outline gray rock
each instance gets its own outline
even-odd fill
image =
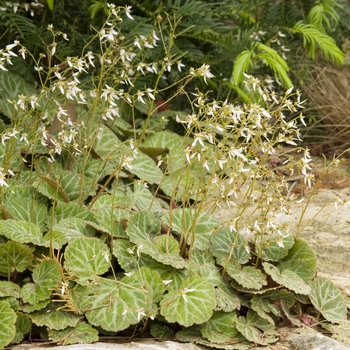
[[[317,333],[318,334],[302,335],[292,335],[288,337],[288,341],[290,345],[290,349],[307,350],[350,350],[350,347],[331,338],[325,336],[321,334]]]

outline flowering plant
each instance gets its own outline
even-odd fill
[[[298,146],[300,139],[297,120],[303,121],[303,116],[294,114],[303,104],[299,92],[290,89],[280,98],[250,75],[246,76],[247,93],[258,94],[258,103],[242,106],[211,100],[207,92],[187,92],[186,87],[191,80],[202,79],[206,83],[213,77],[208,64],[189,69],[189,73],[172,86],[162,87],[173,66],[184,70],[180,57],[170,54],[172,44],[159,28],[152,28],[148,35],[124,36],[119,23],[134,20],[130,9],[109,5],[110,13],[105,25],[95,33],[101,52],[83,51],[79,57],[68,57],[59,66],[51,63],[59,48],[59,40],[69,40],[69,36],[48,26],[52,39],[47,51],[37,59],[18,41],[0,50],[1,75],[4,97],[0,105],[9,122],[2,125],[0,187],[2,219],[0,223],[0,311],[0,347],[21,341],[38,326],[43,338],[65,344],[97,341],[99,334],[118,334],[129,329],[140,331],[149,330],[153,337],[184,339],[219,347],[238,344],[240,349],[249,348],[251,343],[270,344],[279,338],[274,325],[284,322],[301,325],[298,309],[311,304],[323,315],[325,322],[342,323],[346,318],[346,308],[339,291],[331,282],[316,276],[316,257],[314,252],[287,227],[278,223],[278,218],[289,213],[295,200],[288,182],[279,170],[286,167],[289,176],[298,170],[305,186],[311,187],[314,180],[309,151]],[[19,55],[23,59],[33,58],[39,86],[30,85],[10,71],[11,60]],[[176,87],[176,91],[166,104],[183,95],[188,103],[187,111],[160,110],[159,98],[164,91]],[[148,61],[148,50],[165,47],[164,58],[158,61]],[[232,216],[221,222],[218,217],[224,205],[232,209]],[[300,159],[291,159],[286,145],[303,154]]]

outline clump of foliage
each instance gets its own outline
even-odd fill
[[[344,56],[334,39],[334,29],[341,23],[346,22],[346,16],[340,11],[346,6],[343,1],[329,0],[318,1],[314,0],[274,1],[261,0],[257,1],[236,1],[178,0],[174,1],[132,0],[134,23],[120,23],[124,33],[131,35],[147,35],[155,23],[159,25],[165,36],[164,41],[171,43],[167,53],[169,57],[178,57],[182,64],[189,66],[200,66],[205,63],[210,65],[213,74],[218,78],[209,83],[217,99],[239,98],[247,103],[252,103],[243,88],[243,73],[248,73],[267,81],[276,80],[281,91],[288,89],[293,85],[301,85],[310,71],[300,63],[300,56],[304,62],[321,56],[329,61],[339,64],[344,63]],[[78,56],[86,43],[93,52],[99,49],[92,40],[93,34],[91,27],[100,28],[108,16],[108,3],[104,0],[92,0],[83,2],[78,8],[74,1],[66,0],[58,2],[47,1],[48,7],[39,1],[34,1],[29,4],[6,3],[7,11],[0,12],[5,39],[12,43],[15,39],[32,48],[33,54],[46,53],[48,38],[46,29],[47,23],[54,23],[56,30],[71,34],[69,42],[62,42],[54,58],[54,64],[62,63],[67,55]],[[186,74],[172,69],[167,81],[162,81],[163,87],[170,86]],[[148,54],[153,61],[162,59],[163,52],[158,47]],[[169,98],[174,91],[169,89],[163,98]],[[197,81],[203,91],[206,87],[204,82]],[[115,5],[124,5],[124,1],[114,0]],[[171,59],[168,64],[170,69]]]
[[[131,9],[109,5],[109,15],[103,26],[86,45],[80,55],[67,57],[61,64],[49,64],[69,36],[50,25],[46,28],[51,37],[47,52],[35,56],[17,40],[0,50],[1,111],[5,117],[1,124],[0,229],[0,347],[20,342],[30,334],[32,340],[38,337],[64,344],[95,342],[100,335],[133,335],[145,332],[155,337],[195,342],[227,349],[248,349],[252,343],[265,345],[278,340],[277,327],[286,324],[299,327],[310,305],[317,314],[317,323],[336,332],[342,327],[348,327],[347,309],[340,292],[330,280],[316,276],[316,256],[312,249],[286,226],[279,223],[278,218],[289,213],[295,202],[283,176],[271,168],[270,163],[283,155],[283,145],[288,144],[303,155],[299,160],[290,159],[287,165],[291,172],[298,168],[306,187],[314,182],[309,151],[298,146],[300,139],[297,122],[304,119],[302,114],[295,114],[303,103],[299,92],[290,89],[281,96],[262,86],[257,78],[246,74],[245,93],[256,100],[255,104],[235,105],[228,101],[212,101],[207,92],[187,90],[190,83],[201,79],[207,84],[213,76],[207,63],[188,70],[186,75],[169,86],[163,83],[176,67],[184,70],[180,55],[169,55],[175,42],[164,40],[161,21],[145,35],[124,34],[121,24],[133,20]],[[11,63],[33,59],[37,79],[30,84],[11,70]],[[213,214],[224,205],[232,207],[232,217],[222,224]],[[186,110],[165,109],[167,103],[180,98],[186,102]],[[152,50],[163,51],[162,59],[153,61]],[[174,91],[167,102],[157,98],[169,90]],[[96,40],[99,51],[89,50]]]

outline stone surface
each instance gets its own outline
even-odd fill
[[[93,344],[82,344],[66,346],[56,346],[52,349],[57,350],[121,350],[203,350],[203,347],[198,346],[194,344],[182,344],[175,342],[170,341],[160,342],[152,341],[146,340],[148,341],[137,342],[133,342],[121,344],[109,343],[104,343],[100,342]],[[11,348],[11,350],[46,350],[50,348],[45,347],[37,346],[33,347],[30,345],[22,345]]]

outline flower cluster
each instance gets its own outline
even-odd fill
[[[209,101],[206,95],[198,93],[193,103],[196,112],[189,114],[184,118],[176,117],[176,121],[184,126],[187,132],[188,140],[187,146],[184,151],[187,161],[192,167],[201,166],[205,175],[205,189],[201,188],[210,199],[209,202],[221,207],[223,202],[229,207],[234,207],[237,212],[237,217],[234,226],[237,230],[239,223],[248,202],[261,213],[258,219],[254,219],[250,225],[246,221],[242,229],[253,234],[278,234],[281,238],[280,245],[283,238],[290,235],[276,223],[276,218],[290,213],[291,199],[289,195],[289,184],[275,167],[276,163],[287,170],[286,176],[293,176],[294,168],[298,169],[302,182],[310,188],[315,180],[310,164],[312,160],[308,149],[302,149],[297,145],[301,140],[297,125],[302,116],[295,118],[294,114],[298,109],[303,107],[299,92],[293,93],[293,89],[289,89],[283,96],[277,97],[275,93],[270,93],[261,87],[259,79],[246,74],[246,85],[250,91],[258,91],[261,97],[261,102],[240,106],[227,102]],[[299,160],[294,160],[290,157],[283,155],[284,148],[288,154],[290,146],[294,147],[297,152],[303,151],[303,157]],[[200,69],[197,74],[209,77],[208,65]]]

